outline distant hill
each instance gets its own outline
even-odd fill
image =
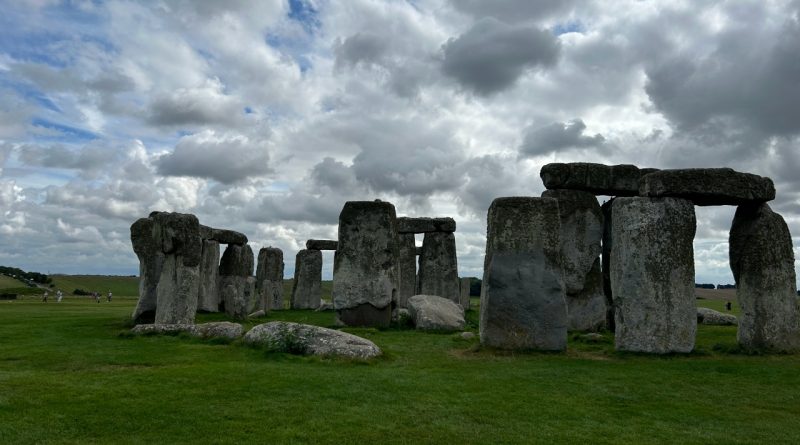
[[[137,276],[113,276],[91,275],[51,275],[54,285],[53,290],[60,289],[65,293],[71,295],[77,289],[89,292],[97,291],[104,296],[110,291],[116,296],[138,296],[138,284],[139,280]]]

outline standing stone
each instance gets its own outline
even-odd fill
[[[448,299],[460,305],[460,294],[458,276],[455,240],[453,232],[430,232],[424,234],[422,253],[419,258],[419,279],[417,283],[417,294],[424,295],[433,295]]]
[[[606,328],[610,331],[615,331],[615,325],[614,316],[615,312],[611,287],[610,275],[611,253],[613,243],[612,234],[612,212],[614,197],[608,201],[604,202],[601,208],[603,215],[604,222],[602,244],[602,262],[603,284],[603,289],[605,297],[606,311]]]
[[[258,309],[266,311],[284,309],[283,284],[284,268],[283,253],[281,249],[272,247],[266,247],[259,250],[256,274],[256,292],[258,303]]]
[[[694,346],[696,329],[693,242],[696,226],[694,207],[690,201],[678,198],[633,198],[615,198],[613,206],[611,269],[611,284],[615,310],[615,346],[617,350],[654,353],[691,352]]]
[[[603,290],[602,272],[600,266],[601,242],[603,234],[603,216],[600,206],[592,193],[574,190],[546,190],[541,196],[558,200],[559,204],[561,250],[568,311],[568,326],[570,330],[598,330],[605,326],[606,314],[605,296]]]
[[[140,262],[139,285],[139,298],[135,309],[133,313],[132,318],[136,324],[154,323],[157,304],[157,288],[163,266],[164,256],[160,246],[154,237],[154,221],[150,218],[141,218],[132,224],[130,229],[132,246]]]
[[[464,311],[468,311],[470,308],[470,296],[471,278],[460,278],[460,304]]]
[[[487,241],[480,311],[480,338],[482,344],[505,349],[565,350],[567,339],[567,314],[560,248],[560,225],[558,201],[548,198],[511,197],[495,199],[489,209],[487,220]]]
[[[199,275],[198,306],[198,311],[209,312],[218,312],[220,303],[218,278],[220,253],[219,242],[213,240],[205,239],[202,242],[202,254]]]
[[[730,265],[737,285],[737,299],[741,309],[737,338],[740,345],[748,351],[794,352],[800,350],[800,299],[797,294],[792,238],[784,219],[766,204],[739,205],[735,214],[730,233],[729,244]]]
[[[199,286],[199,270],[202,251],[202,244],[198,220],[194,215],[175,213],[155,212],[149,217],[153,219],[153,233],[165,256],[157,287],[157,298],[155,320],[155,324],[193,324],[196,311]]]
[[[347,325],[376,326],[388,326],[391,320],[392,310],[392,303],[397,301],[400,275],[398,237],[395,208],[391,203],[379,201],[348,201],[339,216],[338,238],[339,244],[335,255],[333,291],[333,302],[339,321]]]
[[[254,255],[249,245],[236,245],[232,244],[227,247],[222,256],[219,269],[220,294],[225,306],[225,312],[234,319],[246,319],[254,304],[255,294],[255,279],[252,275],[253,271]]]
[[[408,299],[416,294],[416,270],[417,264],[415,240],[415,235],[412,233],[402,233],[398,235],[399,243],[399,256],[400,278],[398,305],[401,308],[407,308]]]
[[[320,306],[321,296],[322,264],[323,260],[321,251],[312,249],[303,249],[296,254],[295,273],[291,298],[291,309],[316,309]]]

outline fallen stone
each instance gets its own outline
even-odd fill
[[[752,174],[738,172],[729,168],[699,168],[691,169],[662,170],[642,176],[639,191],[640,196],[657,197],[676,197],[690,200],[696,205],[704,206],[711,205],[736,205],[769,201],[775,199],[775,188],[771,179]]]
[[[401,217],[397,219],[397,227],[399,233],[422,233],[445,232],[456,232],[456,224],[454,220],[448,217],[440,218],[421,218]]]
[[[797,293],[792,238],[784,219],[765,204],[740,205],[736,211],[730,232],[729,243],[730,266],[737,286],[736,295],[741,310],[737,335],[738,343],[747,351],[781,352],[800,352],[800,298]]]
[[[202,251],[199,275],[198,300],[197,310],[204,312],[218,312],[220,304],[219,287],[219,266],[220,252],[219,243],[205,238],[202,242]]]
[[[416,329],[421,330],[428,330],[451,331],[463,330],[465,324],[464,313],[463,309],[455,302],[449,299],[431,295],[417,295],[410,298],[408,302],[408,309]]]
[[[138,324],[131,329],[131,333],[138,335],[174,335],[183,332],[190,332],[193,325],[191,324]]]
[[[248,319],[263,317],[266,315],[266,311],[265,311],[262,309],[260,309],[248,315]]]
[[[267,311],[284,309],[283,284],[284,268],[283,253],[281,249],[273,247],[266,247],[259,250],[256,272],[256,292],[259,308]]]
[[[738,325],[738,320],[734,315],[721,313],[712,309],[701,307],[697,307],[697,323],[708,325]]]
[[[461,338],[465,340],[471,340],[475,338],[476,337],[475,333],[471,332],[462,332],[460,335]]]
[[[303,249],[296,254],[295,273],[291,297],[291,309],[315,309],[320,306],[321,296],[322,264],[322,253],[318,250]]]
[[[417,279],[416,295],[434,295],[448,299],[460,305],[460,294],[455,239],[453,232],[428,232],[424,236],[422,253],[419,258],[419,273]]]
[[[378,326],[387,326],[391,323],[392,304],[396,299],[400,281],[398,236],[395,208],[391,203],[379,201],[348,201],[339,216],[338,237],[338,249],[335,255],[333,281],[333,301],[338,320],[347,325]]]
[[[142,335],[154,334],[165,335],[174,335],[180,333],[186,333],[194,337],[206,339],[215,338],[226,338],[232,340],[241,336],[243,332],[243,328],[240,324],[228,322],[212,322],[195,325],[193,324],[142,324],[134,326],[131,331],[133,334]]]
[[[328,357],[342,357],[356,359],[371,359],[379,356],[383,353],[372,341],[347,333],[322,327],[286,322],[276,321],[255,326],[243,336],[246,344],[261,346],[274,351],[305,355],[312,355]]]
[[[399,259],[400,281],[398,300],[398,305],[401,309],[407,307],[407,300],[416,293],[416,274],[417,262],[415,240],[415,236],[412,232],[408,234],[398,234],[399,250]]]
[[[488,267],[483,284],[487,290],[481,300],[480,317],[480,340],[483,345],[505,349],[532,349],[552,351],[564,351],[567,345],[567,311],[563,281],[558,261],[541,250],[527,252],[495,252]],[[551,223],[555,226],[549,236],[558,236],[557,224],[559,220],[555,219]]]
[[[313,250],[321,250],[333,251],[337,250],[338,246],[338,241],[334,240],[319,240],[311,239],[306,241],[306,249]]]
[[[333,303],[326,301],[322,300],[324,301],[321,301],[319,306],[316,310],[316,311],[321,312],[326,311],[330,311],[334,309],[333,304]]]
[[[460,293],[459,302],[464,311],[469,311],[471,303],[470,298],[471,278],[460,278]]]
[[[610,275],[615,311],[615,346],[616,350],[662,354],[675,352],[688,353],[694,348],[696,327],[693,242],[696,224],[693,205],[690,201],[676,198],[634,198],[615,198],[613,206],[613,240]]]
[[[657,171],[657,169],[640,169],[633,165],[607,165],[592,163],[551,163],[541,167],[540,176],[547,189],[566,189],[586,191],[598,195],[625,196],[637,196],[639,192],[639,182],[642,175]]]

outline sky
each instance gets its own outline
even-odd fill
[[[194,213],[204,225],[242,231],[255,249],[272,245],[284,250],[287,278],[293,275],[295,254],[309,238],[335,239],[339,212],[346,201],[380,199],[394,203],[399,216],[448,216],[456,219],[459,274],[481,277],[488,206],[500,196],[539,196],[544,189],[538,171],[550,162],[590,162],[662,168],[727,167],[773,178],[778,194],[770,206],[784,217],[793,235],[795,257],[800,251],[800,1],[621,0],[617,1],[523,0],[416,0],[110,1],[0,0],[0,264],[45,273],[137,275],[139,263],[130,245],[129,225],[154,210]],[[732,283],[726,242],[735,207],[697,207],[696,282]],[[332,255],[325,253],[324,277],[331,276]]]

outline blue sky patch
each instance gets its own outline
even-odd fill
[[[552,29],[553,34],[557,36],[559,35],[576,32],[577,33],[582,33],[586,30],[583,24],[579,21],[568,21],[568,22],[556,24]]]
[[[39,136],[38,139],[49,140],[56,140],[68,142],[85,141],[97,139],[97,135],[89,131],[74,127],[57,123],[41,118],[33,118],[31,124],[36,127],[57,131],[61,136],[51,135],[53,136]]]
[[[303,0],[289,0],[290,10],[288,14],[289,18],[301,24],[303,28],[307,33],[312,34],[322,25],[318,17],[318,12],[310,2]]]

